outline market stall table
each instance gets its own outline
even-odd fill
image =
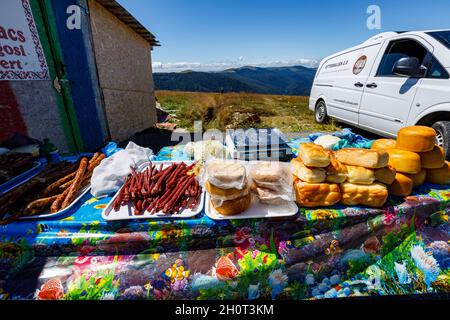
[[[340,297],[366,295],[450,293],[450,226],[448,222],[450,190],[443,186],[425,184],[405,199],[390,197],[388,204],[380,209],[336,206],[330,208],[302,209],[292,218],[213,221],[203,213],[191,219],[177,219],[137,220],[129,222],[107,222],[102,220],[101,212],[111,198],[97,199],[87,194],[73,210],[64,215],[53,219],[20,221],[0,227],[0,298],[7,299],[256,299],[298,299]],[[162,149],[157,160],[178,160],[176,147]]]

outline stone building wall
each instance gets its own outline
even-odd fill
[[[89,0],[89,6],[93,43],[100,85],[102,92],[109,131],[112,139],[122,140],[131,136],[135,133],[151,127],[156,121],[156,114],[151,59],[151,45],[145,40],[95,0]]]

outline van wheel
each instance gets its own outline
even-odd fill
[[[318,123],[326,123],[328,119],[326,108],[326,103],[322,100],[318,102],[315,109],[315,121]]]
[[[448,161],[450,158],[450,121],[440,121],[433,124],[432,128],[436,130],[436,144],[444,148],[445,152],[445,156]]]

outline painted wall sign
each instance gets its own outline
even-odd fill
[[[30,6],[29,0],[2,0],[0,15],[0,80],[49,80],[49,75],[47,64]]]

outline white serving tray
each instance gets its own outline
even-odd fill
[[[205,190],[203,189],[200,197],[200,201],[196,208],[192,209],[185,209],[177,214],[166,214],[160,211],[155,213],[151,214],[147,211],[140,215],[133,215],[133,209],[131,203],[130,203],[125,206],[121,206],[119,210],[115,211],[113,207],[113,204],[120,192],[120,189],[109,202],[102,212],[102,217],[107,221],[129,220],[140,219],[181,219],[190,218],[195,216],[202,212],[205,201]],[[151,163],[157,165],[162,163],[164,168],[173,163],[178,163],[183,162],[188,165],[192,163],[192,161],[155,161]],[[139,171],[143,171],[149,165],[147,163],[138,168]]]
[[[225,216],[217,212],[211,204],[210,196],[207,192],[205,202],[205,214],[210,218],[214,220],[229,220],[244,219],[267,218],[274,218],[294,216],[298,212],[298,208],[295,202],[287,202],[281,205],[270,205],[261,203],[256,196],[252,194],[252,201],[250,207],[245,211],[237,215]]]

